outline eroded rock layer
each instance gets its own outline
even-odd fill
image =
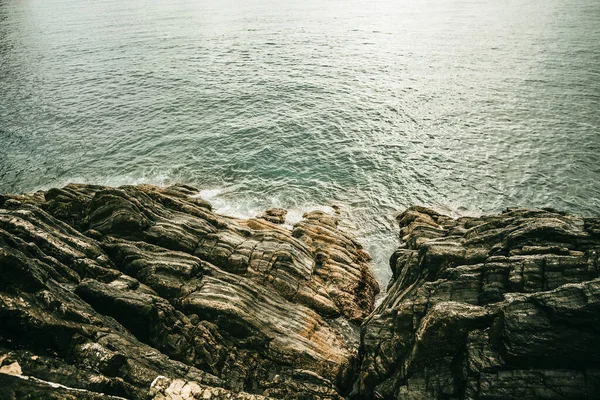
[[[510,209],[498,215],[454,219],[417,206],[398,215],[402,244],[390,259],[393,276],[386,295],[373,311],[378,288],[369,269],[369,256],[352,236],[338,227],[339,216],[309,211],[292,229],[285,225],[286,210],[270,209],[257,218],[243,220],[216,215],[193,187],[180,185],[163,188],[145,185],[115,188],[87,185],[72,185],[26,196],[0,196],[0,399],[43,398],[126,399],[343,399],[600,399],[600,219],[579,217],[552,210]]]
[[[412,207],[398,217],[403,244],[390,259],[394,276],[385,299],[363,325],[361,374],[355,395],[359,399],[576,399],[600,397],[600,286],[598,256],[600,249],[600,220],[569,215],[552,210],[510,209],[500,215],[453,219],[424,208]]]
[[[197,196],[198,190],[188,186],[157,187],[144,185],[115,188],[87,185],[70,185],[29,196],[0,196],[0,369],[1,398],[50,397],[95,398],[97,393],[126,398],[234,398],[339,399],[348,394],[358,373],[359,325],[372,310],[378,287],[368,267],[369,256],[351,236],[337,228],[339,217],[311,211],[291,230],[264,219],[237,220],[212,213],[210,205]],[[285,218],[283,212],[267,214]]]

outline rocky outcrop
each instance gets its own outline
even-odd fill
[[[279,208],[272,208],[264,211],[264,212],[259,218],[263,219],[276,224],[281,224],[285,223],[287,214],[287,210],[286,210]]]
[[[599,219],[576,217],[552,210],[510,209],[500,215],[453,219],[424,208],[412,207],[398,217],[403,244],[390,259],[393,276],[386,298],[364,323],[361,350],[363,356],[359,381],[355,394],[358,399],[566,399],[598,398],[600,391],[600,288],[598,257],[600,250]]]
[[[378,287],[368,267],[369,258],[358,242],[337,227],[340,218],[312,211],[291,230],[262,219],[239,220],[214,214],[209,204],[197,196],[198,190],[188,186],[157,187],[144,185],[115,188],[87,185],[70,185],[26,196],[3,196],[0,200],[0,340],[2,399],[46,396],[92,398],[99,393],[122,398],[240,398],[339,399],[348,394],[358,371],[359,325],[372,310]]]
[[[145,185],[116,188],[88,185],[72,185],[24,196],[0,196],[0,398],[169,399],[565,399],[598,398],[600,394],[600,288],[598,255],[600,251],[600,219],[579,217],[552,210],[511,209],[499,215],[453,219],[428,209],[414,206],[398,216],[402,244],[390,259],[393,276],[384,299],[373,309],[378,288],[369,268],[369,256],[352,236],[339,227],[340,217],[313,210],[291,228],[285,225],[284,210],[267,210],[261,217],[244,220],[216,215],[193,187],[181,185],[162,188]]]

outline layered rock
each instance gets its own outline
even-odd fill
[[[259,218],[266,220],[273,223],[280,224],[281,224],[285,223],[287,214],[287,210],[279,208],[272,208],[264,211],[264,212]]]
[[[0,201],[0,342],[1,367],[15,365],[11,376],[0,375],[5,382],[4,398],[18,398],[25,393],[50,393],[55,383],[57,391],[94,398],[94,392],[126,398],[237,398],[241,399],[276,398],[340,399],[349,392],[358,371],[358,326],[372,310],[378,287],[369,269],[369,256],[351,236],[338,228],[339,217],[313,211],[291,230],[263,219],[236,220],[212,213],[210,205],[197,196],[198,190],[188,186],[157,187],[144,185],[115,188],[87,185],[72,185],[27,196],[3,196]]]
[[[88,185],[70,185],[25,196],[0,196],[0,398],[169,399],[462,399],[591,399],[600,397],[600,280],[599,275],[600,219],[575,216],[549,209],[510,209],[498,215],[454,219],[425,208],[413,207],[398,215],[402,244],[390,259],[393,276],[385,296],[373,311],[378,288],[369,268],[369,257],[352,235],[339,228],[340,216],[310,211],[292,228],[286,227],[284,210],[267,210],[261,217],[244,220],[216,215],[193,187],[180,185],[164,188],[145,185],[116,188]]]
[[[362,335],[362,365],[355,398],[368,399],[569,399],[597,398],[600,394],[600,288],[598,257],[600,250],[599,219],[578,217],[551,210],[510,209],[500,215],[453,219],[428,209],[413,206],[398,217],[403,244],[390,259],[393,276],[386,298],[364,323]]]

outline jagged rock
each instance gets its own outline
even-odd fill
[[[156,400],[170,400],[191,399],[234,400],[267,400],[271,398],[258,395],[243,393],[238,393],[220,388],[208,387],[184,380],[167,378],[163,376],[158,376],[151,385],[149,396]]]
[[[279,218],[234,219],[217,215],[192,186],[179,185],[163,188],[147,185],[112,188],[90,185],[69,185],[63,188],[19,196],[0,195],[0,398],[257,399],[563,399],[598,398],[600,391],[600,286],[598,255],[600,251],[600,221],[551,210],[510,209],[499,215],[453,219],[422,207],[412,207],[398,216],[402,244],[389,260],[393,278],[378,308],[372,309],[379,289],[369,268],[370,257],[352,235],[339,228],[340,217],[319,211],[309,212],[291,229],[278,223],[285,215],[268,211],[265,215]]]
[[[66,386],[44,381],[36,378],[23,376],[14,376],[0,373],[0,398],[4,400],[36,400],[40,399],[57,400],[124,400],[124,397],[117,397],[91,391],[66,387]]]
[[[285,223],[287,214],[287,210],[279,208],[272,208],[264,211],[264,212],[259,218],[266,220],[275,224],[281,224]]]
[[[239,220],[214,214],[195,188],[181,185],[162,188],[146,185],[112,188],[90,185],[69,185],[63,188],[21,196],[3,196],[0,210],[0,354],[5,355],[3,371],[15,371],[11,363],[19,364],[21,381],[7,380],[7,398],[38,393],[47,393],[54,384],[66,386],[57,391],[69,398],[74,389],[91,399],[97,393],[130,398],[239,398],[340,399],[350,391],[358,369],[358,325],[372,310],[378,287],[368,267],[369,258],[358,243],[337,227],[338,217],[310,213],[293,231],[260,219]]]
[[[595,220],[569,215],[552,210],[510,209],[500,215],[453,219],[424,208],[412,207],[398,217],[403,244],[390,259],[393,276],[386,298],[362,326],[362,360],[359,384],[353,396],[362,399],[566,399],[597,398],[600,394],[600,326],[597,318],[600,311],[600,283],[598,265],[600,242]]]

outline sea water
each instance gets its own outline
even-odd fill
[[[549,206],[587,215],[600,213],[600,0],[237,0],[4,0],[0,2],[0,192],[19,193],[76,182],[116,185],[142,183],[166,184],[180,182],[197,185],[221,213],[249,217],[272,205],[290,210],[290,225],[307,209],[339,206],[374,258],[374,270],[382,286],[390,277],[387,260],[398,243],[395,214],[414,203],[456,215],[498,211],[509,206]]]

